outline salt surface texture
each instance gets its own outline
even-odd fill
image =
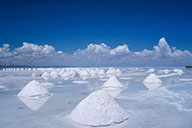
[[[73,110],[69,116],[69,119],[73,122],[77,123],[78,124],[90,126],[108,126],[108,125],[120,123],[128,119],[128,115],[125,112],[119,105],[106,91],[102,90],[99,90],[92,93],[77,105],[74,110]]]
[[[41,98],[46,97],[51,95],[47,89],[37,81],[33,80],[34,81],[29,82],[19,93],[17,96],[19,97],[28,98]]]
[[[111,77],[103,84],[102,88],[123,88],[123,86],[118,80],[116,77],[113,76]]]
[[[143,82],[146,87],[151,90],[152,90],[160,86],[162,82],[155,74],[150,74],[148,77],[147,76]]]

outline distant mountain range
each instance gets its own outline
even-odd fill
[[[57,66],[59,65],[51,66],[33,66],[19,65],[0,65],[0,68],[57,68],[70,67],[75,67],[73,66]]]

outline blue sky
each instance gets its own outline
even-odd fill
[[[181,51],[188,50],[190,51],[192,47],[191,39],[192,29],[192,2],[183,0],[163,0],[159,1],[153,0],[112,0],[108,1],[104,0],[87,0],[89,1],[81,0],[67,0],[69,1],[61,0],[48,1],[31,0],[27,1],[23,0],[6,1],[0,0],[0,40],[1,46],[4,44],[10,44],[9,48],[13,50],[23,46],[23,42],[31,43],[43,46],[47,44],[53,46],[56,51],[62,51],[67,54],[71,55],[79,49],[86,49],[90,43],[97,44],[104,43],[112,49],[124,44],[127,44],[129,49],[133,52],[141,52],[145,49],[153,50],[153,46],[158,45],[159,40],[164,36],[171,47],[175,47]]]

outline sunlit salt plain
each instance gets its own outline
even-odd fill
[[[41,68],[35,69],[8,69],[0,70],[0,127],[3,128],[89,128],[93,126],[89,125],[83,125],[70,120],[70,115],[74,109],[78,104],[92,93],[98,90],[107,90],[111,85],[103,86],[108,79],[115,76],[120,83],[118,83],[120,88],[108,90],[107,92],[122,109],[125,118],[121,122],[109,124],[102,126],[108,128],[192,128],[192,69],[178,68],[110,68],[106,67],[104,68],[53,68],[45,69]],[[45,98],[36,99],[24,98],[19,98],[18,94],[31,80],[35,80],[49,91],[50,95]],[[103,111],[86,115],[87,112],[93,111],[88,108],[84,108],[80,106],[82,110],[81,112],[86,114],[81,116],[91,116],[86,120],[94,124],[100,120],[105,123],[102,119],[95,118],[90,121],[91,117],[96,116],[93,114],[99,114],[104,115],[102,118],[105,119],[105,113],[102,113]],[[72,115],[74,119],[79,120],[77,119],[82,117],[74,112]],[[95,109],[93,105],[91,109]]]

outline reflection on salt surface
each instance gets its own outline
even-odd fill
[[[98,77],[100,78],[104,78],[106,76],[103,74],[99,74]]]
[[[107,126],[98,126],[95,128],[122,128],[123,126],[124,125],[128,122],[125,121],[119,124],[115,124]],[[91,126],[80,125],[71,121],[71,123],[74,127],[75,125],[75,128],[93,128],[95,127]]]
[[[121,92],[123,89],[121,88],[104,88],[104,89],[108,94],[114,98],[118,96]]]
[[[157,83],[153,83],[143,82],[144,85],[150,90],[152,90],[158,88],[160,85],[161,87],[161,82]]]
[[[62,76],[62,78],[66,81],[70,79],[70,77],[68,76]]]
[[[162,81],[162,85],[154,90],[147,90],[145,86],[142,83],[144,79],[148,74],[146,73],[147,69],[145,69],[141,72],[134,69],[129,68],[125,68],[122,75],[118,78],[123,85],[129,84],[129,88],[125,89],[118,94],[118,92],[114,92],[118,95],[115,99],[126,111],[129,109],[135,113],[127,120],[125,125],[119,124],[112,126],[108,126],[104,128],[128,128],[151,127],[155,128],[168,127],[191,127],[192,111],[191,79],[191,70],[184,69],[185,73],[180,76],[178,74],[171,72],[167,74],[157,71],[162,70],[162,71],[166,68],[155,68],[157,75]],[[54,83],[54,87],[49,89],[55,95],[50,99],[52,100],[50,104],[46,104],[46,97],[43,102],[43,99],[38,100],[24,99],[25,98],[19,99],[23,102],[31,109],[33,108],[33,116],[31,116],[29,109],[23,109],[22,112],[18,110],[18,107],[21,103],[14,97],[18,91],[18,87],[21,88],[33,79],[38,80],[45,86],[49,85],[48,83],[44,84],[45,80],[38,76],[34,78],[30,75],[33,73],[29,71],[5,72],[0,71],[1,79],[1,85],[4,85],[10,89],[6,92],[2,91],[4,87],[3,86],[0,92],[0,102],[1,100],[0,108],[6,108],[0,110],[1,115],[3,116],[3,120],[0,121],[0,126],[9,128],[12,127],[18,127],[22,128],[29,127],[29,128],[36,127],[46,128],[50,127],[59,128],[63,127],[72,128],[76,127],[79,128],[94,128],[92,127],[84,126],[80,126],[76,124],[74,126],[67,121],[63,122],[53,117],[56,115],[62,113],[65,118],[78,102],[79,103],[89,92],[100,89],[103,84],[107,79],[106,74],[103,79],[99,79],[99,77],[93,77],[89,79],[90,83],[80,86],[74,86],[73,81],[76,80],[78,81],[82,79],[78,76],[71,78],[67,81],[62,80],[62,85],[57,83],[57,80],[49,80],[48,82]],[[11,124],[6,122],[17,122],[17,124]],[[87,94],[82,95],[78,95],[85,91]],[[34,112],[41,108],[43,111]],[[42,74],[39,70],[36,74]],[[58,78],[59,82],[62,79]],[[44,108],[41,107],[45,104]],[[171,67],[169,70],[173,70]],[[20,119],[17,119],[19,115]],[[29,123],[33,121],[33,124]],[[24,123],[26,125],[20,125]],[[39,108],[36,106],[40,106]]]
[[[51,96],[46,96],[48,97],[40,98],[26,98],[18,97],[27,107],[34,111],[36,111],[40,109],[48,100],[50,97]]]
[[[90,77],[87,75],[80,75],[80,77],[84,80],[88,79]]]
[[[87,84],[91,82],[87,81],[73,81],[73,83],[80,84]]]

